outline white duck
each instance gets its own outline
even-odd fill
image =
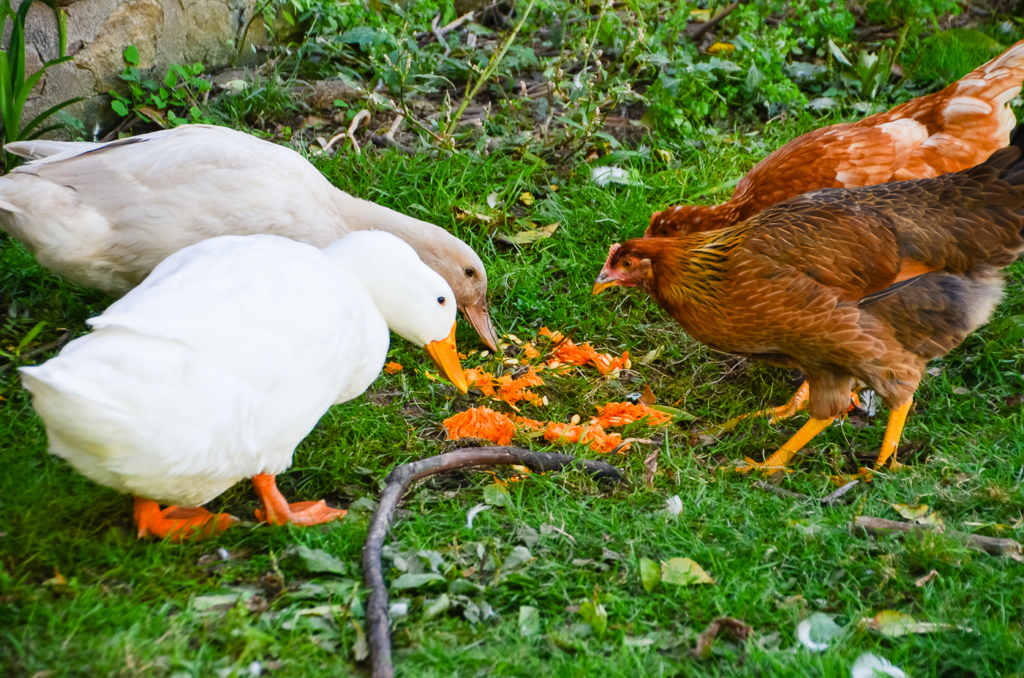
[[[441,277],[421,262],[412,248],[392,235],[372,231],[353,233],[322,250],[275,235],[227,236],[205,240],[175,253],[159,264],[145,281],[90,322],[95,331],[68,344],[58,356],[40,366],[21,368],[22,377],[47,428],[50,451],[96,482],[136,496],[135,513],[140,535],[183,537],[226,529],[232,517],[176,508],[201,506],[243,478],[252,478],[265,510],[256,516],[271,523],[317,524],[345,514],[316,501],[289,505],[276,489],[273,476],[290,467],[293,451],[331,405],[357,397],[378,377],[389,347],[389,330],[425,348],[448,379],[465,393],[466,383],[454,346],[456,307],[451,289]],[[161,512],[156,502],[173,504]]]
[[[224,235],[274,234],[324,247],[351,232],[372,229],[387,231],[411,244],[422,260],[446,280],[454,291],[458,306],[491,350],[497,350],[486,303],[487,277],[482,261],[469,246],[442,228],[350,195],[334,187],[312,164],[295,151],[235,130],[209,125],[187,125],[103,144],[38,140],[6,144],[6,151],[34,160],[0,179],[0,226],[34,253],[42,265],[73,281],[119,297],[140,283],[156,265],[178,250],[208,238]]]

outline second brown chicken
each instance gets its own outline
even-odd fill
[[[594,286],[594,294],[612,285],[639,287],[653,297],[691,336],[714,349],[801,370],[807,379],[810,420],[763,465],[747,459],[748,467],[779,468],[849,407],[851,389],[863,383],[878,393],[891,413],[876,468],[894,456],[916,390],[929,360],[945,355],[988,319],[1002,296],[1002,271],[1024,250],[1024,163],[1017,162],[1021,149],[1012,147],[998,151],[983,165],[934,178],[851,189],[826,189],[790,199],[732,227],[675,238],[645,238],[614,245]]]

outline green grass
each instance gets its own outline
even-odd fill
[[[631,485],[611,488],[571,473],[511,483],[511,505],[481,512],[467,529],[467,509],[482,502],[489,475],[476,473],[433,480],[411,492],[391,534],[392,548],[439,551],[449,580],[477,564],[469,579],[488,587],[470,599],[490,603],[498,617],[471,625],[456,609],[425,621],[424,610],[444,589],[392,593],[409,600],[410,614],[396,622],[393,636],[397,668],[402,676],[848,676],[853,660],[864,651],[884,656],[912,676],[1021,676],[1024,564],[983,555],[937,534],[903,541],[855,536],[846,528],[857,514],[898,519],[889,503],[928,503],[955,529],[1024,538],[1023,345],[1007,318],[1024,315],[1024,264],[1011,267],[1006,299],[993,322],[936,365],[945,371],[924,381],[903,441],[917,444],[912,470],[854,489],[855,503],[829,510],[752,489],[751,479],[711,467],[772,451],[801,423],[748,422],[713,447],[691,446],[700,426],[787,399],[800,380],[795,374],[714,353],[693,341],[641,294],[617,289],[594,298],[589,290],[611,243],[642,233],[652,210],[737,178],[769,150],[822,122],[811,118],[770,124],[761,136],[709,141],[707,149],[678,152],[672,163],[632,160],[645,186],[596,188],[585,166],[573,173],[530,165],[509,155],[431,159],[390,153],[321,161],[321,169],[343,189],[450,228],[473,245],[488,264],[494,319],[501,330],[528,339],[542,324],[617,353],[627,349],[635,359],[662,345],[662,356],[619,379],[603,379],[587,368],[559,378],[545,373],[548,409],[523,408],[525,415],[562,421],[650,385],[662,403],[675,404],[698,418],[664,435],[653,490],[643,485],[644,445],[610,461],[626,468]],[[21,676],[239,676],[256,660],[273,676],[367,675],[352,655],[358,637],[349,613],[368,514],[354,511],[342,524],[310,529],[239,527],[210,542],[181,545],[134,539],[130,499],[92,483],[46,452],[45,433],[12,369],[0,375],[0,534],[0,675]],[[428,364],[419,350],[395,339],[391,357],[407,367],[400,375],[381,377],[367,395],[332,409],[297,451],[293,468],[279,480],[292,501],[324,497],[340,506],[375,496],[391,467],[452,448],[438,433],[441,420],[475,401],[423,376]],[[3,314],[0,348],[15,346],[40,319],[49,323],[27,349],[85,331],[84,319],[101,311],[109,300],[48,275],[18,244],[6,239],[0,256]],[[862,428],[847,425],[824,432],[782,486],[817,497],[831,491],[828,477],[873,457],[881,442],[887,412],[881,411]],[[562,225],[552,238],[519,250],[502,248],[480,227],[455,220],[452,207],[485,206],[492,192],[519,218]],[[638,571],[639,558],[661,559],[691,557],[708,571],[717,584],[643,590]],[[887,639],[856,625],[886,608],[975,629]],[[794,649],[798,620],[815,611],[826,612],[850,630],[824,654]],[[528,542],[534,561],[501,581],[466,552],[475,541],[499,561],[545,523],[563,529]],[[751,642],[718,641],[709,659],[691,657],[697,634],[721,615],[740,618],[755,629]],[[348,573],[334,577],[309,575],[286,552],[294,543],[325,550],[343,561]],[[609,613],[604,638],[580,635],[573,606],[596,597]],[[257,499],[244,482],[214,502],[213,507],[250,517]],[[229,610],[202,611],[203,596],[239,590],[260,596]],[[540,610],[540,633],[524,638],[517,623],[521,605]],[[667,497],[679,494],[683,513],[673,520],[658,513]],[[212,564],[198,560],[220,547],[239,557]],[[459,327],[460,350],[479,348],[467,326]],[[330,603],[343,606],[327,617],[297,613]],[[913,580],[934,569],[940,576],[921,588]],[[539,198],[530,208],[515,200],[526,190]],[[465,365],[503,369],[475,355]],[[333,594],[309,586],[334,580]],[[606,547],[623,558],[603,562]],[[574,446],[577,455],[602,456]],[[56,568],[68,582],[53,583]]]

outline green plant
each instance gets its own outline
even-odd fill
[[[1,0],[0,7],[1,27],[6,30],[8,17],[12,22],[11,36],[6,51],[0,52],[0,114],[3,124],[2,144],[29,139],[34,139],[48,132],[65,127],[64,122],[39,128],[49,117],[68,106],[82,100],[78,98],[69,99],[47,109],[22,126],[21,117],[26,102],[33,89],[50,67],[72,60],[72,56],[66,55],[66,13],[56,5],[56,0],[40,0],[53,10],[57,22],[59,51],[57,58],[44,62],[38,71],[26,78],[25,71],[25,38],[24,33],[26,17],[35,0],[24,0],[15,12],[9,0]],[[9,170],[20,163],[20,159],[6,152],[3,155],[5,169]]]
[[[125,117],[132,114],[146,121],[154,121],[163,126],[205,121],[205,117],[198,106],[199,95],[210,90],[212,83],[198,76],[203,72],[203,64],[183,65],[171,64],[162,81],[146,78],[139,68],[140,58],[137,48],[132,44],[124,50],[125,70],[118,76],[129,85],[128,97],[114,91],[109,92],[112,98],[111,106],[118,115]],[[189,118],[181,117],[173,109],[184,109],[187,105]]]

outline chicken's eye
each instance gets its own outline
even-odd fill
[[[631,260],[627,259],[622,262],[622,268],[626,269],[630,269],[632,267],[632,263]]]
[[[439,305],[444,306],[446,302],[446,298],[442,296],[437,298]]]
[[[465,272],[466,277],[473,277],[475,273],[474,269],[472,268],[466,268],[464,272]]]

